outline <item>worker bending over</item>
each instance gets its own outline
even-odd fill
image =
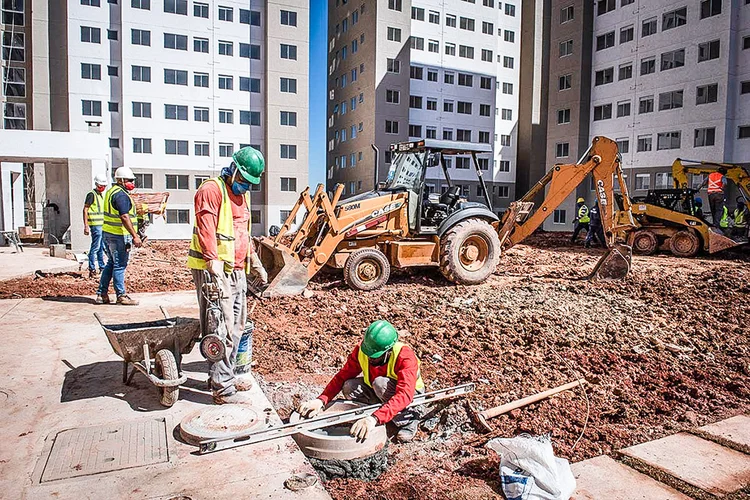
[[[312,418],[342,390],[345,398],[367,404],[383,403],[381,407],[370,416],[365,417],[355,422],[350,429],[351,435],[364,440],[375,426],[392,422],[399,430],[396,437],[399,442],[408,442],[413,439],[419,422],[420,414],[418,410],[407,408],[416,394],[424,392],[424,383],[420,374],[420,363],[411,347],[398,341],[398,333],[392,324],[384,320],[374,321],[367,329],[363,341],[353,349],[342,369],[335,375],[318,398],[304,403],[299,407],[299,412],[303,417]]]
[[[105,268],[104,256],[105,252],[104,250],[102,228],[104,221],[103,209],[104,199],[104,193],[107,187],[107,181],[105,176],[101,174],[97,174],[94,179],[95,189],[91,190],[86,196],[84,203],[83,213],[84,223],[84,235],[91,235],[91,242],[88,255],[89,265],[89,278],[97,277],[97,263],[101,272]]]
[[[590,222],[589,209],[585,203],[584,198],[580,197],[577,199],[576,212],[576,218],[574,221],[574,231],[571,239],[571,243],[575,243],[580,232],[584,229],[586,230],[588,235],[590,231]]]
[[[265,167],[265,162],[260,152],[250,147],[245,147],[234,153],[231,165],[223,169],[220,176],[203,181],[194,198],[195,222],[188,257],[187,266],[191,269],[198,296],[202,335],[216,334],[223,338],[226,347],[223,359],[209,365],[209,379],[215,403],[247,403],[250,399],[237,391],[250,389],[246,378],[242,384],[235,378],[234,371],[239,341],[245,327],[247,312],[247,273],[249,272],[265,283],[268,278],[253,247],[250,238],[251,221],[249,191],[251,184],[258,184]],[[202,292],[204,284],[207,280],[206,271],[223,292],[220,304],[225,324],[230,332],[208,332],[207,301]]]

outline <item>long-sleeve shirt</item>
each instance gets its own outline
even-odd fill
[[[401,350],[394,366],[394,370],[397,377],[395,394],[376,411],[372,414],[380,424],[384,424],[392,420],[394,416],[403,410],[413,401],[419,369],[417,358],[413,350],[408,346],[404,345]],[[358,358],[360,346],[356,346],[350,354],[342,369],[338,372],[328,384],[319,398],[326,404],[338,394],[347,380],[355,378],[362,373]],[[387,376],[387,364],[380,366],[374,366],[370,363],[369,368],[370,384],[375,378]]]
[[[222,202],[222,193],[218,185],[213,182],[204,182],[197,191],[194,200],[198,238],[205,261],[218,259],[216,232],[219,213]],[[250,217],[250,210],[243,195],[235,195],[228,186],[227,191],[231,206],[233,219],[235,254],[234,269],[243,269],[248,252],[252,250],[250,246],[248,230],[248,221]]]

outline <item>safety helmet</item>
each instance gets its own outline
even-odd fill
[[[398,339],[398,333],[394,326],[386,320],[377,320],[369,325],[365,333],[365,337],[361,344],[360,348],[364,354],[371,358],[378,358],[384,355],[390,349],[391,349]]]
[[[702,205],[703,203],[702,198],[700,197],[695,197],[694,199],[694,203],[697,205]]]
[[[260,177],[264,171],[265,167],[265,162],[261,152],[249,146],[242,148],[234,153],[232,157],[238,171],[244,179],[253,184],[260,184]]]
[[[131,169],[123,166],[118,168],[115,172],[114,177],[117,179],[134,180],[135,176]]]
[[[579,197],[577,200],[577,203],[585,203],[585,199],[583,197]]]
[[[745,202],[745,200],[743,196],[738,196],[736,199],[737,204],[744,204]]]
[[[107,185],[107,179],[105,175],[101,174],[97,174],[94,178],[94,182],[96,185],[105,186]]]

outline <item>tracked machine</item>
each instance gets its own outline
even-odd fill
[[[593,174],[597,183],[603,223],[610,249],[597,265],[592,276],[598,278],[616,278],[626,276],[630,266],[630,248],[624,244],[627,230],[633,227],[629,205],[619,208],[615,207],[613,185],[616,176],[624,187],[617,145],[609,139],[597,136],[579,163],[555,166],[527,195],[510,206],[501,219],[491,210],[491,203],[477,158],[478,154],[491,152],[489,145],[427,140],[391,145],[392,161],[386,181],[372,191],[341,200],[343,186],[338,184],[331,199],[320,184],[312,195],[308,188],[303,191],[284,224],[275,236],[259,238],[259,256],[269,275],[269,286],[257,292],[267,297],[300,293],[311,278],[325,266],[342,270],[346,284],[358,290],[373,290],[387,282],[392,268],[436,266],[450,282],[471,285],[484,282],[495,269],[503,252],[532,233],[589,174]],[[465,201],[460,195],[460,187],[452,182],[444,158],[456,155],[470,156],[486,203]],[[426,170],[439,167],[449,188],[435,200],[430,198],[425,184]],[[548,187],[546,199],[535,211],[532,200],[544,187]],[[291,233],[299,211],[307,212],[295,231]]]

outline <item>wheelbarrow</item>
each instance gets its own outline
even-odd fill
[[[157,387],[162,391],[161,404],[170,408],[179,398],[179,386],[187,381],[187,375],[181,375],[181,356],[190,353],[200,336],[200,323],[198,319],[178,317],[172,319],[164,308],[160,307],[165,319],[149,322],[114,324],[104,324],[98,314],[93,314],[102,327],[114,352],[123,359],[123,383],[129,385],[136,371],[140,371]],[[133,366],[134,370],[129,370],[129,365]]]

